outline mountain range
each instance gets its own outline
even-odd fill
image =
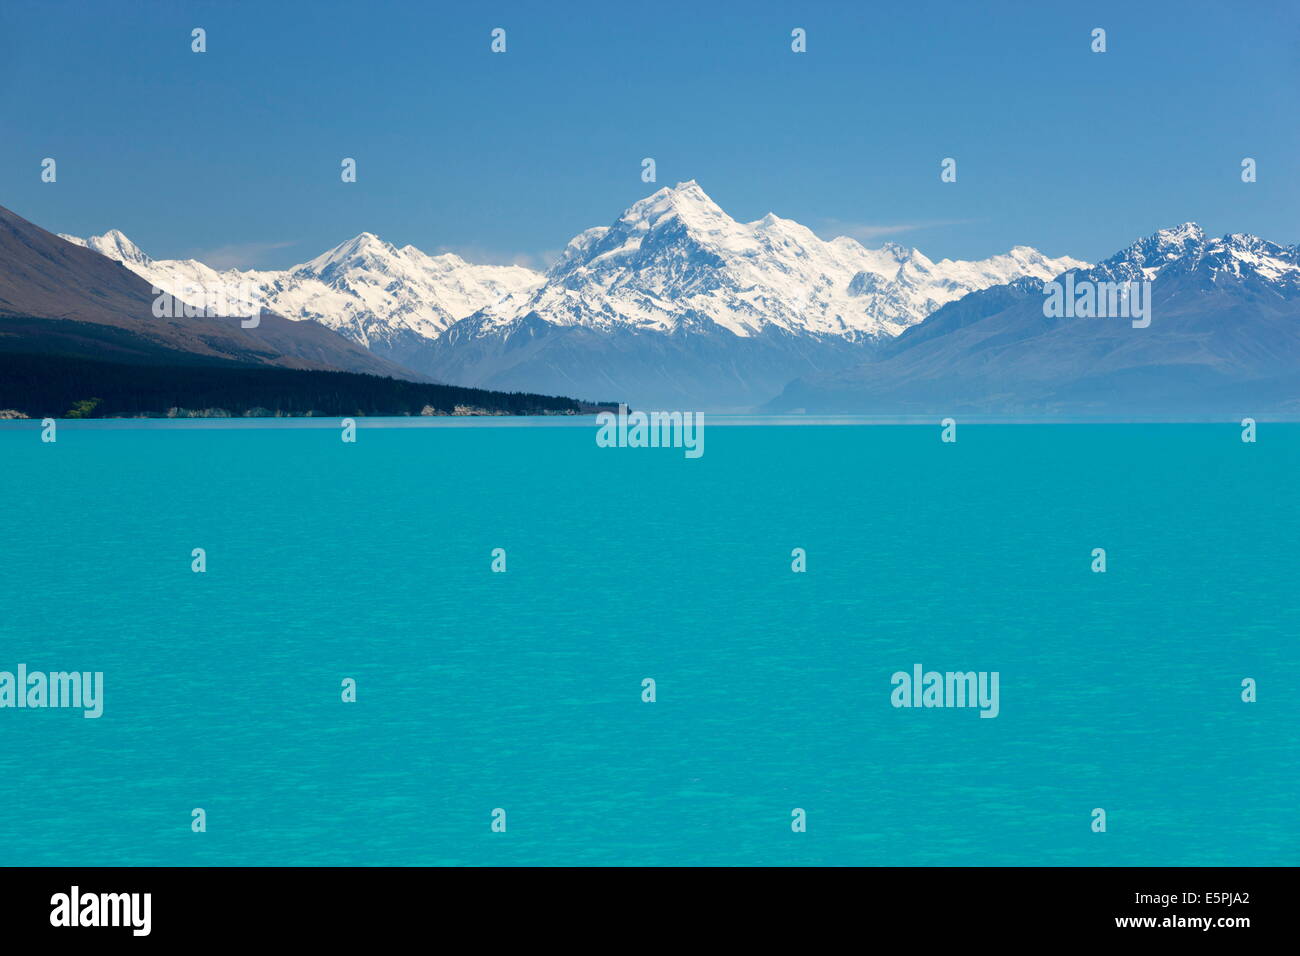
[[[822,239],[805,226],[770,214],[749,224],[731,219],[694,181],[660,190],[630,206],[610,224],[581,231],[545,273],[516,266],[474,265],[452,254],[432,255],[365,233],[286,271],[217,271],[195,260],[152,260],[117,230],[84,240],[73,237],[42,257],[82,276],[44,282],[46,315],[85,312],[85,275],[98,295],[122,281],[103,272],[106,265],[178,295],[196,289],[241,289],[272,315],[294,320],[270,326],[309,325],[335,333],[334,368],[366,359],[400,375],[465,386],[630,402],[638,407],[1048,418],[1183,418],[1265,414],[1300,417],[1300,251],[1243,233],[1209,238],[1194,222],[1156,231],[1095,265],[1070,257],[1050,258],[1025,245],[981,261],[930,260],[917,250],[891,244],[870,250],[851,238]],[[1045,308],[1046,294],[1057,284],[1149,282],[1152,323],[1140,328],[1125,319],[1056,316]],[[311,361],[311,348],[293,342],[280,345],[281,362]],[[169,330],[195,338],[202,325]],[[0,276],[0,310],[7,308]]]
[[[366,232],[303,264],[284,271],[216,270],[197,260],[154,260],[116,229],[88,239],[62,234],[61,238],[115,260],[159,288],[183,298],[194,290],[221,291],[244,306],[255,299],[266,309],[289,318],[320,323],[374,353],[399,363],[418,355],[419,346],[438,336],[458,319],[509,294],[532,288],[541,282],[540,274],[523,267],[472,265],[452,254],[429,256],[412,246],[397,248]]]
[[[1300,418],[1300,245],[1284,246],[1242,233],[1210,238],[1191,222],[1143,238],[1091,268],[1069,270],[1055,281],[1062,287],[1082,288],[1087,283],[1150,281],[1149,326],[1139,327],[1125,317],[1051,317],[1045,313],[1045,284],[1027,278],[976,292],[946,305],[853,368],[797,379],[766,407],[768,411],[847,412],[896,415],[1008,417],[1125,420],[1219,420],[1259,416]]]
[[[21,337],[35,336],[40,350],[92,356],[143,357],[164,353],[194,359],[305,369],[340,370],[409,378],[406,370],[315,323],[294,322],[269,312],[261,316],[256,328],[244,328],[238,318],[177,315],[160,319],[154,312],[155,299],[150,284],[102,255],[63,240],[6,209],[0,208],[0,316],[8,316],[6,345],[12,349]]]
[[[63,239],[0,207],[0,418],[45,416],[208,414],[241,415],[308,414],[344,415],[577,413],[584,408],[574,400],[529,394],[504,394],[432,383],[315,321],[292,321],[270,311],[207,314],[205,303],[182,297],[175,302],[156,295],[151,283],[115,257],[129,258],[138,270],[148,263],[120,234],[109,234],[89,249]]]
[[[617,397],[644,406],[742,409],[770,399],[798,375],[847,367],[943,305],[971,292],[1026,276],[1043,279],[1086,263],[1067,257],[1051,259],[1024,245],[983,261],[931,261],[918,251],[890,243],[871,251],[849,237],[822,240],[804,225],[770,214],[752,223],[737,223],[691,181],[660,190],[634,204],[609,226],[589,229],[575,237],[545,274],[516,266],[473,265],[450,253],[432,257],[409,245],[400,249],[366,232],[299,266],[281,272],[216,270],[193,260],[152,260],[117,230],[87,240],[63,237],[118,261],[161,289],[254,287],[266,308],[288,317],[318,321],[377,354],[440,381],[485,388]]]

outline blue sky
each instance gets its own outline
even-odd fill
[[[872,246],[893,239],[936,257],[981,257],[1023,244],[1095,260],[1160,227],[1196,219],[1211,233],[1252,232],[1285,243],[1300,241],[1300,10],[1296,3],[671,3],[72,3],[7,0],[0,7],[0,203],[54,231],[88,234],[118,227],[156,258],[195,256],[222,265],[281,267],[305,260],[364,230],[432,252],[449,249],[481,261],[542,263],[584,227],[609,224],[630,203],[661,186],[693,178],[732,216],[749,221],[772,211],[829,235],[855,234]],[[40,162],[47,155],[58,160],[58,183],[40,182]],[[1258,182],[1242,184],[1239,165],[1246,155],[1258,161]],[[340,182],[341,158],[357,158],[358,183]],[[208,53],[190,52],[190,29],[207,29]],[[942,158],[958,159],[957,183],[939,182]],[[488,51],[493,27],[507,29],[507,53]],[[793,27],[807,29],[808,53],[790,52]],[[1092,28],[1107,29],[1107,53],[1089,51]],[[641,182],[641,159],[656,159],[658,184]]]

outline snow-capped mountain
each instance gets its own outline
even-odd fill
[[[386,357],[409,365],[410,354],[458,320],[509,295],[528,291],[542,283],[541,274],[519,266],[472,265],[454,254],[431,256],[410,245],[400,249],[366,232],[303,264],[284,271],[234,270],[218,271],[196,260],[154,260],[116,229],[102,235],[85,239],[65,235],[61,237],[118,261],[159,288],[187,301],[205,294],[243,305],[254,303],[290,319],[317,321]]]
[[[269,307],[296,317],[316,319],[371,347],[405,329],[425,339],[434,339],[454,322],[509,295],[530,290],[542,282],[541,274],[519,266],[472,265],[454,254],[431,256],[410,245],[398,248],[369,233],[363,233],[304,264],[278,275],[261,274]]]
[[[285,272],[214,270],[195,260],[152,260],[116,230],[88,240],[64,237],[109,256],[181,299],[191,289],[224,289],[227,300],[253,300],[287,318],[316,320],[391,360],[449,383],[627,400],[640,405],[671,402],[695,408],[745,407],[770,399],[790,378],[859,361],[863,351],[902,332],[945,304],[976,290],[1026,277],[1045,279],[1087,264],[1068,257],[1052,259],[1025,245],[983,261],[932,261],[917,250],[890,243],[872,251],[849,237],[823,240],[804,225],[770,214],[750,224],[733,220],[692,180],[638,200],[609,226],[588,229],[575,237],[545,275],[520,267],[473,265],[454,255],[430,256],[409,245],[400,249],[367,232]]]
[[[1300,409],[1300,245],[1283,246],[1248,234],[1207,237],[1195,222],[1159,230],[1093,266],[1067,257],[1051,259],[1027,246],[978,262],[935,260],[893,243],[871,251],[848,237],[824,241],[799,224],[770,214],[750,224],[733,221],[692,181],[640,199],[610,225],[580,232],[545,275],[516,267],[474,266],[453,255],[429,256],[410,246],[398,249],[367,232],[298,267],[280,272],[218,272],[197,261],[152,260],[117,230],[86,240],[63,237],[102,254],[179,296],[192,287],[252,288],[266,308],[291,318],[316,319],[388,358],[448,383],[631,402],[642,407],[710,409],[766,407],[878,413],[1172,417],[1264,413],[1297,414]],[[1151,280],[1150,327],[1136,328],[1128,321],[1046,316],[1043,282],[1066,273],[1081,281]]]
[[[1247,281],[1274,295],[1286,297],[1300,292],[1300,245],[1285,247],[1251,235],[1235,234],[1207,238],[1199,225],[1188,222],[1141,239],[1081,275],[1089,279],[1118,281],[1148,279],[1153,280],[1160,276],[1191,275],[1212,286]]]
[[[41,367],[79,388],[100,380],[107,389],[120,390],[122,382],[114,372],[80,372],[58,364],[57,358],[167,367],[212,369],[233,362],[251,366],[358,372],[386,377],[412,378],[412,373],[315,323],[291,321],[268,312],[255,327],[247,327],[226,311],[202,316],[180,311],[161,319],[157,313],[158,299],[149,281],[100,252],[107,251],[141,266],[149,260],[118,233],[97,238],[97,252],[84,243],[71,244],[10,210],[0,207],[0,317],[5,327],[0,337],[7,353],[41,357],[29,368],[10,362],[0,378],[28,400],[44,401],[26,386],[42,391],[46,385],[22,377]],[[17,370],[18,380],[6,375]]]
[[[975,292],[943,307],[855,367],[805,376],[791,383],[767,410],[891,414],[1097,418],[1109,420],[1240,420],[1242,416],[1294,418],[1300,411],[1300,245],[1283,246],[1251,235],[1208,237],[1192,222],[1146,236],[1092,268],[1072,270],[1075,287],[1086,281],[1151,281],[1147,325],[1138,327],[1123,317],[1050,317],[1044,313],[1045,289],[1035,280],[1025,279]]]
[[[60,238],[119,262],[158,288],[191,304],[200,305],[205,296],[220,294],[223,301],[241,309],[241,314],[251,312],[253,304],[259,300],[254,293],[259,284],[250,277],[256,274],[230,270],[220,272],[196,260],[154,260],[117,229],[112,229],[102,235],[84,239],[61,233]]]
[[[890,243],[871,251],[847,236],[825,241],[801,224],[769,214],[756,222],[740,223],[729,217],[693,180],[660,190],[632,205],[612,226],[589,229],[573,239],[547,275],[547,282],[528,297],[513,296],[484,312],[498,326],[531,312],[554,324],[670,333],[704,321],[743,338],[773,328],[796,334],[839,337],[852,341],[893,337],[943,304],[972,291],[1026,275],[1044,279],[1086,264],[1068,257],[1049,259],[1030,247],[1016,247],[1007,254],[980,261],[932,261],[916,250]]]
[[[566,388],[566,393],[625,397],[633,403],[738,408],[767,400],[791,378],[860,361],[863,350],[899,334],[944,304],[975,290],[1027,276],[1042,280],[1087,264],[1067,257],[1052,260],[1026,246],[983,261],[932,261],[916,250],[892,244],[871,251],[849,237],[823,240],[801,224],[770,214],[752,223],[738,223],[719,208],[693,180],[660,191],[634,204],[610,226],[588,229],[573,239],[536,291],[510,296],[457,323],[434,342],[429,359],[416,367],[444,380],[503,388]]]
[[[102,235],[84,239],[60,233],[61,238],[115,260],[147,268],[153,261],[146,255],[119,230],[112,229]]]

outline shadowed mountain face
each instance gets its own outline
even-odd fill
[[[1027,278],[974,293],[945,306],[883,347],[874,359],[851,369],[794,380],[767,410],[930,416],[961,415],[1180,420],[1250,416],[1300,417],[1300,251],[1241,234],[1209,239],[1192,223],[1149,236],[1093,268],[1067,274],[1076,289],[1089,288],[1085,283],[1150,281],[1150,325],[1136,328],[1129,317],[1049,317],[1044,308],[1047,286]]]
[[[371,353],[314,322],[293,322],[264,311],[256,328],[242,329],[238,318],[155,317],[152,285],[114,260],[66,241],[0,206],[0,333],[9,351],[19,350],[24,336],[35,334],[30,352],[84,354],[93,339],[78,322],[119,330],[104,337],[117,361],[154,360],[159,349],[185,353],[186,358],[305,369],[340,370],[403,378],[421,377]],[[29,322],[32,318],[70,321],[65,329],[57,322]]]

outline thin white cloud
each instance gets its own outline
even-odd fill
[[[833,219],[825,219],[817,232],[823,239],[830,239],[842,236],[847,236],[863,242],[868,242],[900,234],[934,228],[968,224],[976,220],[937,220],[890,224],[862,223],[849,222]]]
[[[256,268],[263,265],[263,259],[268,253],[298,245],[298,241],[282,241],[278,242],[251,242],[230,244],[193,253],[190,257],[202,262],[215,269],[222,270],[233,268],[243,269]]]

